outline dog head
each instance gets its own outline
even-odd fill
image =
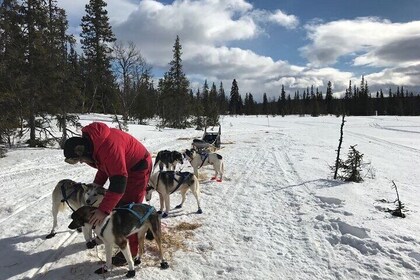
[[[193,149],[189,150],[190,149],[186,149],[184,154],[186,158],[190,160],[190,161],[195,157],[196,153],[197,152]]]
[[[106,191],[107,190],[102,187],[97,187],[89,185],[84,185],[83,183],[84,195],[84,200],[86,205],[98,207],[104,197]]]
[[[180,163],[181,164],[183,164],[183,156],[180,152],[176,151],[173,151],[172,154],[172,158],[173,162],[177,162],[176,161]]]
[[[92,211],[96,209],[95,207],[87,206],[83,206],[74,212],[73,212],[71,216],[72,221],[69,225],[68,228],[71,229],[76,229],[82,227],[86,222],[87,224],[89,220],[92,215]]]

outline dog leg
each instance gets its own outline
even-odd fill
[[[164,214],[163,212],[162,218],[164,218],[168,216],[170,209],[170,198],[169,193],[164,196],[165,200],[165,208],[166,212]]]
[[[178,205],[174,208],[178,209],[182,208],[183,205],[185,201],[186,197],[186,193],[188,189],[181,189],[180,192],[182,196],[182,199],[181,204]]]
[[[113,244],[108,242],[103,242],[105,243],[106,261],[105,265],[95,271],[95,274],[104,274],[108,272],[108,271],[112,269],[112,252]]]
[[[200,189],[199,185],[196,181],[192,187],[191,190],[196,199],[198,207],[198,209],[196,213],[198,214],[202,214],[203,213],[201,208],[200,205],[199,199],[200,195]]]
[[[160,207],[160,208],[159,212],[161,213],[163,212],[164,204],[164,199],[162,194],[160,193],[159,192]]]
[[[149,219],[151,225],[150,229],[153,235],[155,240],[158,247],[160,260],[161,262],[161,268],[164,269],[170,268],[169,267],[168,263],[164,260],[163,256],[162,243],[162,237],[161,222],[160,218],[156,215],[151,215]]]
[[[85,224],[82,228],[83,233],[86,243],[87,248],[90,249],[94,248],[97,245],[92,243],[92,226],[89,224]]]
[[[127,240],[126,242],[126,246],[120,246],[120,249],[124,256],[128,264],[129,270],[126,275],[127,278],[131,278],[135,276],[134,263],[130,250],[129,244]]]

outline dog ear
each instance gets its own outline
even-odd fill
[[[106,189],[102,187],[97,187],[97,193],[101,195],[105,195],[106,191]]]
[[[83,183],[81,185],[84,192],[85,190],[85,193],[88,189],[88,185],[87,185]]]

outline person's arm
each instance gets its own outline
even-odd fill
[[[123,195],[125,191],[127,182],[127,177],[120,175],[109,177],[110,183],[109,187],[102,201],[99,206],[99,209],[103,212],[107,214],[109,214],[115,206],[116,206]]]
[[[94,183],[100,186],[104,186],[108,178],[107,174],[104,172],[100,170],[97,170],[93,183]]]

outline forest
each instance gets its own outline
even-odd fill
[[[234,78],[226,91],[222,82],[209,82],[205,80],[201,88],[193,90],[182,65],[182,46],[180,37],[175,35],[172,60],[168,62],[168,69],[161,78],[157,79],[152,74],[153,70],[134,43],[118,41],[114,34],[107,15],[106,2],[102,0],[90,0],[85,9],[85,14],[81,19],[80,46],[74,36],[68,33],[68,22],[65,10],[59,7],[56,0],[4,0],[0,7],[0,111],[0,142],[4,145],[13,146],[15,137],[28,139],[26,143],[29,147],[45,146],[53,142],[63,143],[69,137],[76,133],[67,127],[78,122],[78,114],[95,113],[113,114],[123,130],[128,121],[144,123],[151,118],[159,118],[159,126],[177,128],[213,126],[218,124],[220,115],[309,115],[314,117],[322,115],[420,115],[420,97],[418,93],[410,92],[402,86],[385,91],[370,92],[367,80],[363,77],[358,81],[350,82],[343,97],[334,97],[333,81],[329,81],[325,89],[312,86],[288,94],[282,84],[277,98],[268,99],[266,93],[241,93],[239,89],[240,80]],[[48,130],[54,120],[62,133],[59,139]],[[263,94],[262,103],[253,99],[256,94]]]

